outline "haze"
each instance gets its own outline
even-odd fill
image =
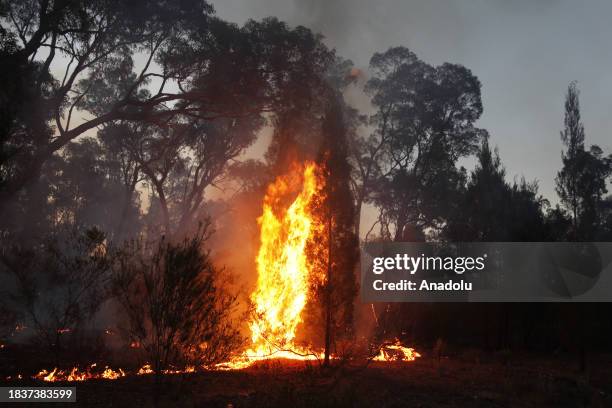
[[[273,15],[293,25],[304,25],[325,35],[327,44],[336,48],[339,54],[365,69],[372,54],[396,45],[407,46],[426,62],[436,65],[446,61],[465,65],[481,80],[484,113],[478,125],[489,130],[493,145],[497,145],[509,179],[523,175],[529,180],[538,179],[540,192],[553,203],[559,201],[554,189],[554,178],[561,165],[560,153],[562,148],[559,133],[562,126],[564,95],[569,81],[577,80],[581,93],[582,117],[585,125],[587,144],[598,144],[607,152],[612,151],[610,103],[609,97],[612,93],[612,50],[609,45],[612,29],[609,17],[612,13],[612,2],[600,1],[579,2],[551,0],[537,1],[455,1],[345,0],[336,1],[310,0],[289,2],[280,0],[225,0],[213,2],[219,17],[241,24],[249,18],[259,19]],[[350,94],[351,102],[363,109],[368,107],[362,97]]]

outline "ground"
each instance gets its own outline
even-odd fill
[[[424,357],[414,362],[377,363],[353,362],[323,370],[315,363],[276,361],[266,362],[242,371],[221,371],[165,376],[158,407],[288,407],[292,408],[315,407],[612,407],[612,356],[590,356],[589,375],[576,372],[574,359],[555,356],[548,358],[530,356],[467,354],[463,356],[438,359]],[[137,376],[114,381],[95,380],[77,384],[77,404],[53,404],[54,407],[154,407],[154,378],[150,376]],[[41,384],[23,380],[12,385]],[[27,404],[13,404],[21,408]]]

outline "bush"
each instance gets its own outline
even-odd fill
[[[214,267],[208,252],[202,248],[210,235],[202,227],[194,236],[177,243],[163,239],[154,246],[144,245],[139,241],[127,244],[116,257],[113,283],[114,293],[121,306],[127,321],[123,331],[130,343],[137,343],[143,357],[158,374],[172,366],[191,365],[210,366],[227,359],[240,344],[239,332],[234,327],[231,317],[236,304],[236,297],[229,294],[224,286],[223,271]]]

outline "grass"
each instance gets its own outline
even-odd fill
[[[192,407],[218,407],[222,408],[257,407],[273,408],[278,407],[300,408],[337,407],[605,407],[612,407],[612,356],[602,355],[592,359],[589,375],[581,374],[574,370],[575,362],[570,356],[556,356],[545,358],[531,355],[511,356],[470,352],[438,360],[425,357],[410,363],[378,363],[354,362],[324,370],[311,363],[278,360],[265,362],[241,371],[222,371],[180,375],[165,376],[160,399],[156,405],[153,399],[153,380],[151,376],[130,377],[115,381],[96,380],[77,384],[77,404],[64,404],[68,407]],[[26,380],[15,385],[42,384]]]

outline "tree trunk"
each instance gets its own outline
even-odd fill
[[[332,261],[332,221],[331,210],[328,219],[328,254],[327,277],[325,299],[326,324],[325,329],[325,338],[324,361],[324,366],[328,368],[330,361],[331,337],[332,322],[331,293]]]

